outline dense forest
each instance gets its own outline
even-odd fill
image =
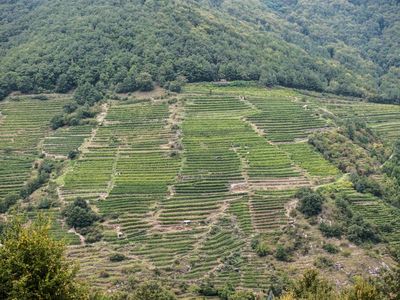
[[[398,102],[400,98],[399,17],[399,1],[389,0],[379,2],[366,0],[356,1],[278,1],[256,0],[249,1],[221,0],[175,0],[171,1],[159,0],[74,0],[70,1],[52,0],[4,0],[0,5],[0,99],[12,92],[37,93],[46,91],[67,92],[81,86],[95,86],[98,91],[111,90],[118,92],[127,92],[152,86],[151,82],[174,89],[182,79],[192,82],[222,80],[255,80],[267,86],[278,85],[368,98],[373,101],[388,102]]]

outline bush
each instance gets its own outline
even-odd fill
[[[376,243],[380,242],[380,238],[378,234],[376,233],[371,224],[368,223],[363,221],[358,224],[354,224],[349,227],[348,230],[348,239],[356,244],[360,244],[366,242],[371,242]]]
[[[74,202],[69,205],[63,212],[63,214],[66,219],[67,224],[72,227],[77,228],[82,228],[90,226],[96,221],[98,220],[98,216],[93,212],[86,202],[86,201],[78,197]]]
[[[43,95],[34,95],[32,98],[32,99],[44,101],[49,99],[47,96]]]
[[[116,86],[115,92],[118,93],[128,93],[137,90],[137,85],[134,77],[132,76],[128,76],[120,83]]]
[[[258,256],[263,257],[267,256],[267,255],[271,254],[271,250],[270,249],[266,243],[267,242],[262,242],[258,244],[255,250]]]
[[[176,297],[173,292],[167,289],[158,283],[156,282],[145,282],[138,286],[135,290],[132,295],[132,300],[176,300]]]
[[[199,287],[198,293],[204,296],[210,296],[208,297],[214,296],[218,296],[219,293],[218,290],[212,282],[208,280],[205,280],[207,281],[201,283]]]
[[[80,153],[79,151],[75,149],[76,150],[71,150],[68,154],[68,159],[73,160],[78,157]]]
[[[79,86],[76,90],[74,94],[74,98],[76,102],[80,105],[88,104],[90,106],[94,105],[94,104],[102,99],[102,95],[100,91],[97,90],[94,86],[89,83],[85,83],[85,84]]]
[[[79,106],[75,103],[68,103],[63,106],[63,108],[64,112],[68,114],[73,113],[78,107]]]
[[[326,300],[331,299],[337,299],[334,294],[332,285],[325,280],[320,278],[318,272],[315,270],[309,270],[304,273],[301,279],[297,281],[294,285],[292,289],[292,294],[293,292],[294,299],[326,299]]]
[[[38,171],[38,176],[28,181],[20,191],[20,196],[25,199],[29,197],[32,193],[42,186],[43,184],[47,182],[50,177],[50,174],[53,167],[51,164],[45,163]]]
[[[3,238],[0,240],[3,245],[0,249],[0,299],[62,299],[66,300],[73,299],[89,299],[88,295],[82,288],[75,279],[77,269],[71,261],[66,259],[64,255],[65,249],[63,242],[53,240],[50,235],[50,221],[40,217],[26,227],[19,218],[14,219],[6,228]]]
[[[149,73],[143,72],[138,75],[136,80],[137,88],[141,91],[150,91],[154,89],[154,84],[152,78],[152,77]]]
[[[110,259],[111,262],[120,262],[125,260],[126,258],[126,256],[122,254],[118,253],[115,253],[111,255],[109,259]]]
[[[333,254],[337,254],[339,252],[339,248],[336,246],[332,244],[328,243],[326,244],[324,244],[322,248],[327,252]]]
[[[64,126],[65,124],[65,120],[63,115],[56,115],[51,119],[50,124],[52,129],[55,130],[59,128]]]
[[[324,256],[320,256],[322,257],[318,257],[315,261],[314,264],[317,268],[324,269],[332,267],[334,264],[334,262],[329,258]]]
[[[342,228],[337,224],[328,225],[327,223],[321,223],[319,226],[319,228],[324,237],[331,238],[338,238],[340,239],[342,235]]]
[[[322,205],[324,201],[324,197],[322,195],[307,188],[302,188],[296,195],[297,198],[299,198],[299,211],[301,212],[307,217],[315,216],[319,214],[322,210]]]
[[[43,198],[43,200],[42,198],[38,204],[37,208],[40,209],[48,209],[52,206],[53,202],[48,198]]]
[[[168,85],[168,90],[172,91],[170,92],[180,93],[182,90],[182,84],[180,82],[176,81],[171,81]]]
[[[103,235],[101,231],[97,228],[92,226],[93,227],[86,227],[81,229],[80,232],[81,234],[85,236],[85,241],[90,244],[90,243],[94,243],[99,241],[102,239]]]
[[[229,300],[256,300],[256,297],[254,293],[250,291],[237,291],[229,297]]]
[[[289,259],[289,254],[286,248],[282,245],[278,245],[275,252],[275,258],[280,261],[288,261]]]
[[[11,193],[11,194],[6,195],[5,198],[0,200],[0,213],[6,213],[9,209],[12,206],[16,204],[20,197],[16,194]]]

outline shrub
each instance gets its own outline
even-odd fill
[[[47,182],[50,177],[50,173],[45,170],[41,169],[38,170],[39,174],[34,178],[28,181],[20,191],[20,196],[25,199],[29,197],[32,193],[42,186],[43,184]],[[48,165],[46,165],[47,169]]]
[[[7,194],[4,199],[0,200],[0,213],[6,213],[10,207],[16,204],[20,197],[16,194],[12,193],[8,194]]]
[[[204,296],[218,296],[218,291],[213,282],[207,280],[206,281],[201,283],[199,287],[198,293]]]
[[[80,233],[85,236],[85,241],[90,244],[90,243],[94,243],[99,241],[102,239],[103,235],[101,231],[97,228],[93,227],[85,227],[80,230]]]
[[[73,160],[78,157],[80,153],[79,151],[75,149],[76,150],[71,150],[68,154],[68,159]]]
[[[282,245],[278,245],[275,252],[275,258],[280,261],[288,261],[289,259],[289,254],[286,248]]]
[[[350,241],[355,243],[356,244],[360,244],[366,242],[370,242],[377,243],[381,240],[379,236],[375,231],[371,224],[368,223],[364,221],[359,221],[358,224],[354,224],[349,227],[348,230],[347,236]]]
[[[339,252],[339,248],[336,246],[332,244],[328,243],[326,244],[324,244],[322,248],[327,252],[333,254],[335,254]]]
[[[32,99],[44,101],[49,99],[47,96],[43,95],[34,95],[32,98]]]
[[[126,256],[122,254],[118,253],[115,253],[111,255],[109,259],[110,259],[111,262],[118,262],[122,261],[126,259]]]
[[[266,243],[267,242],[262,242],[258,244],[255,250],[258,256],[263,257],[267,256],[267,255],[271,254],[271,250],[270,249]]]
[[[63,212],[64,217],[65,216],[67,224],[72,227],[77,228],[82,228],[90,226],[97,220],[98,220],[98,216],[93,212],[86,202],[86,201],[78,197],[74,202],[69,205]]]
[[[168,85],[168,89],[172,92],[179,93],[182,91],[182,83],[178,81],[171,81]]]
[[[59,128],[64,126],[65,124],[65,122],[64,115],[56,115],[51,119],[50,124],[52,129],[55,130]]]
[[[229,300],[256,300],[256,297],[254,293],[250,291],[237,291],[229,297]]]
[[[71,261],[67,260],[64,255],[65,249],[63,242],[53,240],[49,234],[50,222],[39,216],[32,224],[25,227],[19,218],[14,219],[5,230],[4,237],[0,240],[3,245],[0,249],[0,299],[62,299],[66,300],[73,299],[88,299],[88,295],[82,288],[75,279],[77,269]]]
[[[135,289],[135,290],[132,295],[132,300],[174,300],[177,298],[176,297],[173,292],[167,289],[157,282],[146,282],[141,284]]]
[[[75,103],[68,103],[63,106],[63,108],[64,112],[69,114],[74,112],[78,107],[79,106]]]
[[[324,256],[320,256],[322,257],[318,257],[315,261],[314,264],[317,268],[324,269],[332,267],[334,264],[334,262],[329,258]]]
[[[294,299],[322,299],[326,300],[331,299],[337,299],[334,294],[332,286],[325,280],[320,278],[318,272],[315,270],[309,270],[304,273],[301,279],[297,281],[294,285],[292,289],[292,294],[293,292]]]
[[[154,84],[152,78],[152,77],[149,73],[143,72],[139,74],[136,79],[137,88],[141,91],[150,91],[154,89]]]
[[[328,225],[327,223],[321,223],[319,226],[319,228],[324,237],[331,238],[341,238],[342,234],[342,228],[337,224]]]
[[[38,204],[37,208],[40,209],[49,209],[52,205],[53,204],[52,201],[48,198],[42,198]]]
[[[322,195],[307,188],[302,188],[296,195],[299,199],[299,211],[303,213],[306,217],[309,217],[317,215],[322,211],[322,205],[324,201],[324,197]]]
[[[87,105],[91,106],[102,99],[102,95],[94,86],[89,83],[83,83],[85,84],[79,86],[75,91],[74,96],[75,101],[80,105],[89,104]]]

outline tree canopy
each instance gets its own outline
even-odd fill
[[[65,248],[63,241],[56,241],[51,238],[49,234],[50,225],[48,220],[39,216],[36,221],[25,227],[20,219],[16,218],[7,226],[4,233],[1,237],[0,258],[0,299],[7,299],[88,299],[88,296],[84,289],[75,280],[77,269],[71,262],[66,260],[64,256]]]
[[[377,3],[373,1],[347,1],[326,5],[325,1],[218,1],[194,0],[186,1],[134,0],[68,1],[22,0],[17,2],[4,0],[0,6],[0,99],[13,91],[30,92],[52,91],[65,92],[78,88],[75,96],[78,102],[91,104],[99,100],[102,89],[110,89],[119,92],[151,89],[154,81],[167,88],[172,81],[172,90],[178,90],[175,80],[183,75],[190,82],[220,80],[256,80],[268,86],[279,85],[357,96],[365,96],[378,101],[399,101],[399,39],[397,33],[400,25],[397,17],[398,3],[388,0]]]

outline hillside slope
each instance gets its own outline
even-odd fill
[[[14,95],[0,103],[0,219],[20,213],[34,219],[40,213],[52,218],[52,235],[66,240],[70,259],[80,262],[80,277],[94,289],[128,291],[132,280],[160,280],[173,287],[181,299],[201,299],[205,286],[215,292],[230,284],[236,288],[252,290],[264,295],[272,291],[277,295],[288,286],[287,280],[301,274],[305,269],[315,268],[341,288],[350,282],[354,275],[371,276],[389,266],[396,266],[396,250],[400,242],[400,204],[398,200],[400,186],[393,181],[397,173],[382,172],[382,161],[391,156],[388,144],[400,137],[398,130],[400,106],[371,103],[354,99],[281,88],[265,89],[253,83],[235,82],[231,83],[187,84],[181,94],[172,94],[162,90],[145,93],[122,94],[93,105],[99,115],[83,125],[67,126],[52,130],[50,119],[75,102],[70,95]],[[317,215],[305,215],[298,190],[306,187],[314,188],[324,201]],[[353,119],[356,114],[359,118],[356,124]],[[395,169],[399,161],[392,160]]]
[[[31,92],[52,91],[66,92],[86,82],[97,84],[99,89],[113,89],[129,77],[135,77],[142,72],[149,72],[155,81],[162,85],[180,75],[184,76],[191,82],[223,79],[232,80],[259,80],[268,85],[279,85],[358,96],[379,97],[385,100],[398,100],[398,62],[396,58],[396,31],[395,14],[398,10],[398,3],[387,1],[383,13],[392,12],[384,21],[384,41],[389,39],[393,42],[382,48],[380,52],[389,51],[388,59],[381,62],[383,55],[365,55],[358,50],[360,43],[347,43],[339,47],[340,42],[350,40],[357,32],[339,31],[335,43],[336,54],[332,56],[330,40],[322,42],[315,33],[322,23],[329,33],[335,32],[337,26],[316,18],[308,18],[309,24],[300,27],[297,14],[303,11],[303,5],[294,6],[290,0],[283,6],[270,1],[219,1],[103,0],[99,1],[22,0],[1,2],[0,9],[0,96],[4,96],[13,91]],[[321,2],[312,6],[321,10],[325,5]],[[294,17],[288,17],[287,10],[293,10]],[[362,28],[362,24],[356,23],[355,28]]]

